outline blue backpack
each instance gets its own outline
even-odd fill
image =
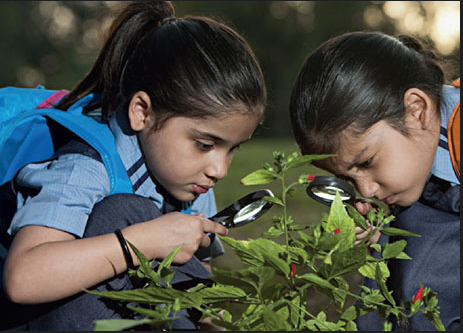
[[[68,92],[64,90],[57,91],[47,90],[40,86],[36,88],[24,88],[8,87],[0,88],[0,186],[11,180],[19,169],[29,163],[46,160],[53,156],[55,150],[49,120],[51,119],[82,139],[98,153],[107,170],[110,183],[110,194],[123,193],[133,193],[132,186],[125,168],[116,149],[114,136],[106,124],[99,122],[93,118],[82,114],[83,107],[96,100],[96,96],[89,94],[75,103],[66,112],[52,107]]]

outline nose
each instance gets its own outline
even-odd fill
[[[205,170],[205,173],[207,177],[212,179],[215,181],[222,179],[227,175],[229,166],[231,161],[230,161],[225,157],[219,157],[221,158],[217,158],[211,159],[211,160],[209,164]]]
[[[366,179],[362,178],[364,179],[357,179],[355,182],[357,186],[357,188],[361,195],[366,198],[370,198],[374,197],[377,193],[379,189],[379,184],[370,179]]]

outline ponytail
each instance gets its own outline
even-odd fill
[[[440,96],[440,89],[444,82],[444,72],[441,65],[440,60],[436,53],[432,50],[425,47],[423,43],[415,37],[408,35],[400,35],[395,38],[411,51],[414,51],[419,54],[422,60],[425,73],[427,73],[431,76],[429,82],[434,83],[431,85],[427,85],[434,87],[435,93],[438,96]]]
[[[153,30],[157,28],[162,20],[174,16],[174,8],[170,2],[156,1],[134,1],[127,4],[114,20],[109,30],[107,37],[99,54],[92,68],[85,76],[72,90],[56,107],[62,110],[67,110],[70,106],[83,97],[91,93],[101,94],[101,100],[85,108],[84,113],[100,107],[102,108],[102,119],[107,120],[109,116],[109,111],[116,106],[120,98],[119,86],[124,69],[131,54],[135,52],[140,41]]]
[[[108,37],[95,63],[90,71],[84,78],[57,107],[64,110],[81,98],[91,93],[100,95],[98,101],[84,109],[85,112],[101,107],[103,120],[108,121],[111,112],[118,107],[126,108],[132,97],[138,91],[145,91],[151,99],[151,112],[155,113],[156,119],[155,127],[160,128],[170,117],[179,116],[194,118],[219,117],[235,112],[249,113],[262,116],[266,103],[266,89],[263,74],[256,58],[244,38],[229,27],[210,18],[193,16],[174,18],[174,9],[170,2],[148,1],[130,2],[116,18],[112,24]]]

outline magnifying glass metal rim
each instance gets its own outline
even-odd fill
[[[240,227],[249,223],[255,220],[262,215],[269,209],[270,209],[273,203],[267,201],[264,204],[257,214],[256,214],[251,218],[245,221],[238,224],[235,224],[233,220],[237,213],[242,209],[256,201],[260,200],[266,196],[274,197],[273,193],[267,189],[263,189],[250,193],[226,207],[212,217],[208,218],[229,228],[234,227]]]
[[[326,199],[316,195],[312,190],[316,187],[327,186],[332,186],[338,188],[346,193],[350,195],[350,199],[343,201],[352,205],[353,205],[355,201],[356,196],[354,187],[347,182],[338,178],[330,176],[316,176],[311,183],[307,186],[306,191],[309,196],[315,200],[324,204],[330,206],[333,200]]]

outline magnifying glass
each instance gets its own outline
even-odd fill
[[[334,177],[326,176],[316,176],[311,183],[307,186],[306,191],[308,195],[317,201],[322,203],[328,206],[334,201],[337,190],[339,193],[342,201],[349,204],[354,205],[356,197],[355,191],[354,187],[345,181]]]
[[[221,224],[228,228],[236,227],[240,227],[254,221],[270,209],[273,204],[270,202],[263,200],[264,196],[274,197],[273,193],[267,189],[263,189],[249,194],[228,206],[210,218],[209,219]]]

